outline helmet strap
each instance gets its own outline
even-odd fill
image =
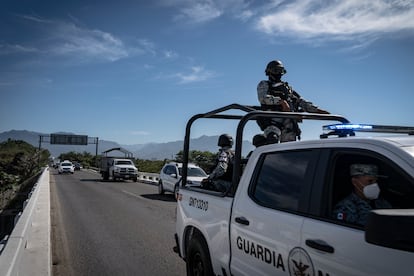
[[[269,75],[269,80],[276,82],[280,82],[281,80],[282,74],[269,74],[268,77]]]

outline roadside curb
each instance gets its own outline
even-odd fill
[[[51,242],[50,238],[51,230],[50,207],[50,193],[49,168],[45,168],[34,187],[30,198],[7,241],[5,247],[0,256],[0,275],[8,276],[15,275],[51,275]]]

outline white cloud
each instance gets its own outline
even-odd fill
[[[4,45],[0,45],[0,55],[7,55],[17,53],[34,53],[39,52],[39,50],[33,47],[28,47],[17,44],[13,45],[9,44],[2,44]]]
[[[218,8],[214,3],[213,1],[207,1],[203,3],[191,3],[191,5],[184,7],[180,9],[180,13],[177,18],[180,19],[190,20],[192,22],[199,23],[209,21],[219,17],[222,15],[222,11],[218,9]]]
[[[155,55],[156,53],[154,43],[146,39],[141,39],[132,44],[127,44],[120,38],[110,33],[101,30],[86,28],[70,22],[45,19],[39,17],[22,15],[21,17],[36,24],[38,39],[31,42],[32,46],[16,45],[0,45],[0,55],[3,54],[33,52],[50,55],[56,57],[65,58],[70,62],[81,62],[83,63],[92,61],[111,62],[129,57],[146,54]]]
[[[156,54],[156,50],[155,44],[151,41],[147,39],[139,39],[138,42],[140,46],[140,47],[143,51],[144,52],[152,55],[153,56],[157,55]]]
[[[238,15],[237,13],[235,17],[243,21],[246,21],[254,16],[254,12],[251,10],[245,10],[241,11]]]
[[[203,67],[199,66],[195,66],[191,68],[191,72],[187,73],[178,73],[173,76],[179,79],[179,83],[184,84],[202,81],[212,78],[215,74],[211,71],[205,70]]]
[[[98,59],[110,61],[115,61],[126,57],[129,55],[128,50],[125,46],[122,41],[109,33],[98,30],[93,30],[80,28],[73,24],[67,23],[60,23],[52,34],[51,41],[50,40],[52,46],[49,46],[49,52],[59,55],[69,56],[78,56],[83,59]]]
[[[328,37],[331,39],[343,39],[368,36],[375,34],[390,32],[395,32],[414,29],[414,2],[409,0],[370,0],[372,1],[354,0],[318,1],[310,0],[298,0],[294,1],[277,1],[274,8],[259,18],[257,24],[257,29],[270,35],[276,35],[304,38],[315,38]]]
[[[165,58],[170,59],[172,59],[178,57],[178,54],[176,52],[169,50],[165,50],[163,53]]]
[[[175,18],[177,20],[191,24],[208,22],[220,18],[226,14],[228,14],[244,21],[246,21],[254,15],[253,11],[249,9],[250,3],[253,1],[239,0],[172,0],[174,1],[166,0],[161,0],[161,4],[165,6],[173,7],[179,11]]]
[[[150,135],[150,132],[146,131],[138,130],[134,131],[131,131],[131,135],[138,136],[146,136]]]

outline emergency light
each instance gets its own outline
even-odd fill
[[[319,136],[322,138],[326,138],[332,135],[337,135],[340,137],[355,136],[355,132],[368,132],[385,133],[389,133],[414,135],[414,127],[401,126],[383,125],[358,124],[347,123],[345,124],[337,124],[327,125],[323,126],[323,131],[329,131],[326,133]]]
[[[351,130],[355,131],[362,130],[368,131],[366,130],[372,130],[373,128],[373,126],[372,125],[362,124],[335,124],[331,125],[327,125],[323,126],[323,130]]]

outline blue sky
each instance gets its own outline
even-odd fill
[[[353,122],[414,126],[414,92],[414,2],[407,0],[280,1],[226,0],[188,1],[184,0],[124,1],[30,1],[1,0],[0,8],[0,132],[16,129],[50,133],[62,131],[115,141],[121,144],[137,144],[183,140],[187,120],[193,115],[233,103],[258,105],[256,87],[259,81],[265,79],[264,68],[269,61],[279,58],[284,64],[288,72],[284,77],[302,97],[335,114],[342,114]],[[232,132],[229,125],[215,121],[201,123],[195,128],[194,137]],[[303,125],[303,139],[316,138],[321,129]],[[252,133],[258,130],[252,125]]]

